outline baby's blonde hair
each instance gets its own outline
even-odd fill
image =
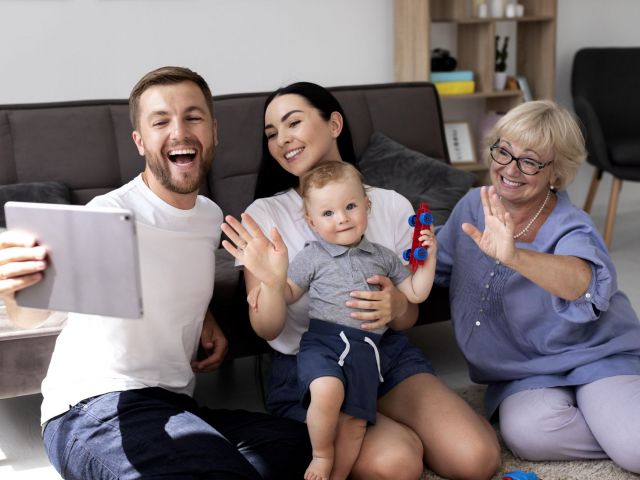
[[[301,196],[304,204],[305,214],[308,214],[308,208],[309,194],[311,190],[322,188],[330,183],[351,178],[357,179],[362,188],[363,193],[366,195],[366,190],[362,174],[351,164],[343,161],[327,161],[321,163],[300,177]]]

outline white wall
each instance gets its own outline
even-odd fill
[[[297,80],[310,80],[328,86],[332,85],[388,82],[393,80],[393,13],[392,0],[0,0],[0,104],[12,103],[107,98],[126,98],[135,82],[141,75],[155,67],[171,64],[188,66],[205,76],[216,94],[271,90]]]
[[[269,90],[303,78],[329,86],[393,81],[393,0],[0,0],[0,104],[12,103],[126,97],[136,80],[147,71],[160,65],[175,64],[189,66],[204,75],[216,94]],[[572,58],[576,50],[585,46],[640,46],[640,0],[559,0],[557,48],[557,97],[561,104],[571,106],[569,82]]]

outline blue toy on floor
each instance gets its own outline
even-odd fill
[[[540,480],[538,476],[533,472],[527,472],[520,470],[508,472],[503,475],[502,480]]]

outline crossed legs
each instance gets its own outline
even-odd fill
[[[48,421],[43,440],[48,457],[55,468],[65,479],[82,480],[101,480],[143,478],[242,480],[260,480],[290,478],[301,478],[309,453],[306,428],[299,422],[258,413],[242,411],[214,410],[200,407],[189,397],[155,388],[109,393],[80,402],[64,414]]]
[[[610,458],[622,468],[640,474],[640,458],[637,447],[640,443],[640,375],[622,375],[606,378],[578,387],[567,387],[545,388],[523,391],[507,397],[500,406],[500,429],[506,444],[519,457],[531,460],[557,460]]]

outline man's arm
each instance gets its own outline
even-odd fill
[[[212,371],[218,368],[224,359],[228,351],[228,341],[216,321],[211,312],[207,310],[203,324],[201,336],[201,344],[202,350],[206,353],[207,357],[202,360],[191,362],[192,370],[197,373]]]
[[[8,317],[16,326],[27,329],[32,329],[37,327],[44,323],[50,316],[52,312],[44,310],[22,307],[18,306],[13,295],[2,296],[2,298],[6,307]]]

